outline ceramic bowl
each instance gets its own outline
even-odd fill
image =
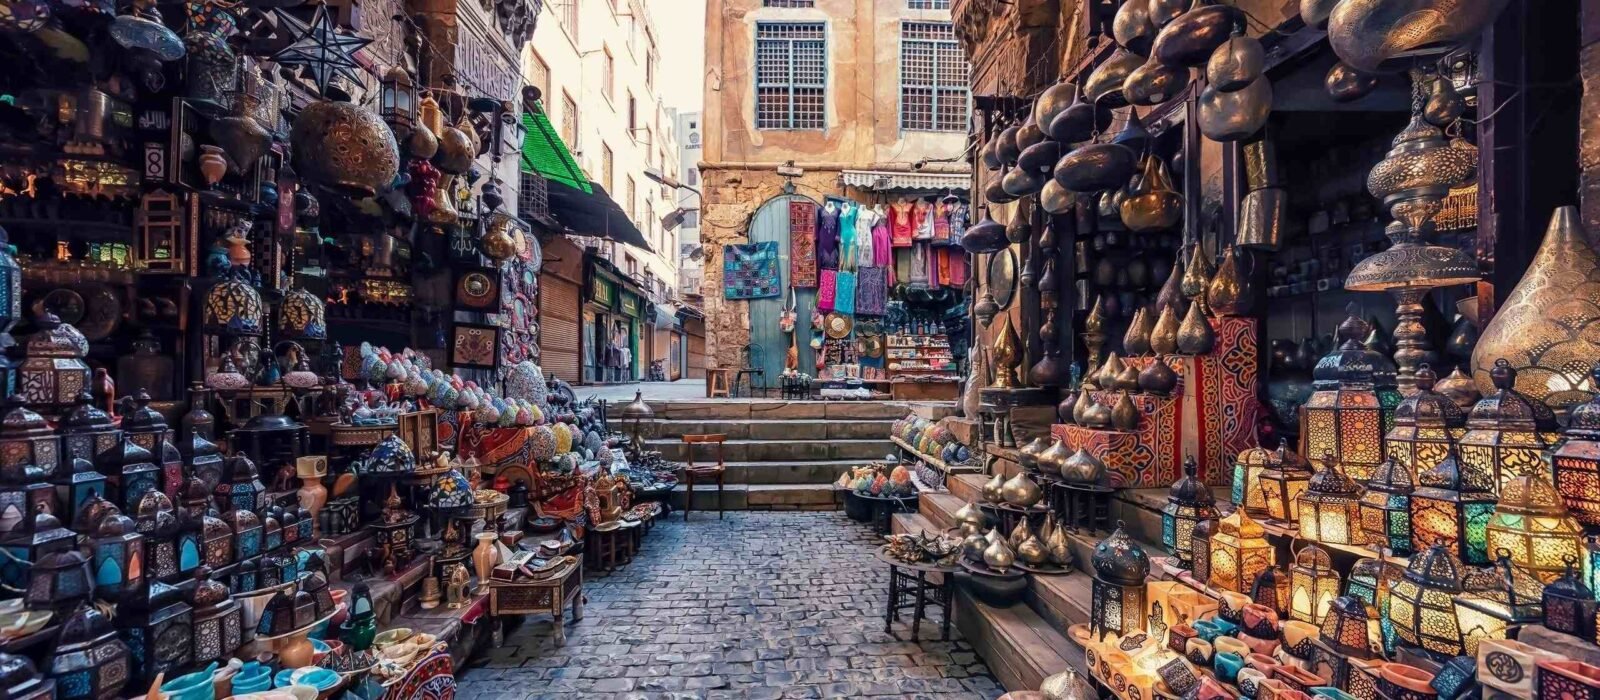
[[[411,628],[400,627],[387,630],[379,633],[373,640],[373,648],[380,650],[389,646],[395,645],[412,637],[417,633]]]
[[[340,682],[340,676],[332,670],[314,666],[293,669],[286,669],[275,675],[275,687],[280,688],[289,688],[293,686],[308,686],[319,692],[330,689]]]

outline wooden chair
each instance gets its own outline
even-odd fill
[[[686,522],[693,505],[694,488],[697,479],[715,479],[717,487],[717,507],[719,520],[723,519],[724,505],[724,483],[725,471],[724,450],[725,434],[706,434],[704,435],[684,435],[682,439],[685,446],[684,480],[686,487],[684,514]],[[716,465],[697,466],[694,461],[694,450],[696,444],[714,444],[716,448]]]
[[[707,368],[706,398],[713,398],[719,397],[729,398],[729,370],[724,368]]]
[[[742,347],[740,352],[742,366],[736,371],[733,387],[733,395],[738,397],[740,384],[746,385],[746,396],[754,397],[756,391],[760,390],[762,398],[768,397],[768,389],[765,376],[764,368],[760,366],[763,350],[759,344],[750,344]]]

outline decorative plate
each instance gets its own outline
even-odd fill
[[[500,300],[500,281],[497,271],[489,268],[480,268],[463,272],[457,280],[455,293],[457,305],[472,310],[484,311],[493,310],[498,311]]]
[[[122,317],[122,303],[114,291],[107,286],[96,286],[89,292],[86,300],[87,310],[77,327],[89,341],[98,341],[110,336],[119,325]]]
[[[834,312],[830,312],[826,317],[824,323],[825,334],[830,338],[839,339],[847,337],[850,333],[853,326],[853,318]]]

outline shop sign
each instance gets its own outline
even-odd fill
[[[624,291],[621,294],[621,310],[625,315],[636,318],[640,317],[640,299],[637,295]]]
[[[598,276],[591,277],[591,288],[590,292],[591,300],[598,304],[609,308],[614,303],[614,288],[613,283]]]

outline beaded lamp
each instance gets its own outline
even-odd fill
[[[1542,596],[1544,585],[1527,570],[1514,564],[1504,548],[1496,551],[1495,565],[1487,568],[1470,568],[1463,574],[1462,583],[1463,592],[1454,597],[1455,611],[1466,655],[1477,656],[1478,644],[1487,639],[1505,639],[1510,627],[1539,621],[1542,616]]]
[[[1310,455],[1331,453],[1335,461],[1355,479],[1364,483],[1382,459],[1382,406],[1376,390],[1373,359],[1361,342],[1368,332],[1367,324],[1356,315],[1356,307],[1349,307],[1350,314],[1337,330],[1338,346],[1320,360],[1313,372],[1313,392],[1302,409],[1303,425],[1303,451]]]
[[[1234,462],[1231,493],[1231,501],[1238,507],[1246,508],[1255,517],[1259,518],[1268,516],[1265,496],[1260,479],[1263,472],[1270,466],[1273,459],[1273,453],[1262,446],[1258,442],[1258,446],[1240,451]]]
[[[33,409],[54,416],[71,409],[81,391],[90,386],[90,369],[84,360],[88,353],[88,342],[82,333],[69,324],[62,323],[54,314],[46,312],[35,321],[40,330],[30,337],[25,346],[25,358],[17,370],[17,395]]]
[[[1443,657],[1457,656],[1464,652],[1461,630],[1457,618],[1453,598],[1462,592],[1462,564],[1449,547],[1442,545],[1432,545],[1413,556],[1404,574],[1391,587],[1389,615],[1399,641]]]
[[[1146,631],[1145,608],[1145,586],[1150,568],[1148,556],[1130,539],[1119,522],[1117,528],[1096,546],[1091,558],[1094,573],[1091,591],[1091,609],[1090,630],[1092,639],[1101,639],[1108,634],[1119,636]]]
[[[1443,461],[1418,477],[1418,487],[1413,492],[1410,505],[1414,550],[1421,550],[1438,545],[1449,547],[1458,559],[1470,564],[1487,564],[1486,527],[1496,504],[1492,493],[1475,490],[1464,474],[1464,467],[1451,447]]]
[[[1192,535],[1198,523],[1218,518],[1214,495],[1210,488],[1197,477],[1197,462],[1191,455],[1184,462],[1184,475],[1171,486],[1167,503],[1162,511],[1162,545],[1173,553],[1180,567],[1189,568],[1193,561]]]
[[[1299,536],[1308,541],[1335,544],[1362,544],[1366,539],[1360,527],[1361,518],[1359,508],[1360,488],[1335,464],[1333,453],[1324,453],[1321,467],[1310,479],[1306,490],[1299,495]]]
[[[1567,511],[1553,485],[1544,476],[1520,476],[1513,478],[1503,486],[1499,502],[1486,526],[1486,547],[1488,551],[1507,551],[1511,563],[1524,569],[1545,583],[1554,581],[1565,573],[1567,559],[1577,560],[1584,555],[1583,528]]]
[[[1552,630],[1573,635],[1591,642],[1596,640],[1596,612],[1600,607],[1591,588],[1585,584],[1576,559],[1568,559],[1565,563],[1565,569],[1562,575],[1544,588],[1542,595],[1543,625]]]
[[[1410,513],[1410,498],[1414,487],[1410,471],[1391,456],[1378,466],[1359,502],[1360,527],[1368,544],[1400,554],[1410,553],[1412,544]]]
[[[1573,408],[1570,414],[1568,426],[1561,441],[1553,452],[1551,458],[1554,470],[1554,482],[1557,490],[1573,516],[1586,525],[1600,525],[1600,393],[1594,398]],[[1591,380],[1594,386],[1600,387],[1600,361],[1591,368]]]
[[[1517,371],[1502,357],[1489,373],[1497,390],[1479,401],[1473,408],[1467,420],[1467,430],[1458,444],[1463,476],[1475,489],[1488,491],[1495,496],[1512,477],[1545,473],[1544,451],[1550,446],[1545,437],[1556,428],[1554,415],[1544,403],[1531,399],[1513,389]],[[1477,484],[1479,480],[1487,480],[1486,488]]]
[[[1333,570],[1331,559],[1326,551],[1312,543],[1299,551],[1290,570],[1290,595],[1289,616],[1293,619],[1320,625],[1334,598],[1338,595],[1340,583],[1339,574]]]
[[[1222,589],[1242,592],[1247,583],[1253,581],[1258,573],[1273,566],[1275,560],[1273,546],[1264,539],[1265,529],[1241,509],[1236,509],[1233,513],[1219,521],[1217,533],[1212,537],[1211,568],[1210,584]]]
[[[1286,449],[1285,442],[1281,441],[1272,461],[1259,478],[1268,518],[1293,523],[1299,520],[1299,496],[1306,489],[1312,473],[1306,463],[1298,455]]]
[[[70,464],[73,459],[83,459],[92,463],[97,455],[115,446],[119,430],[112,417],[95,405],[92,393],[87,388],[79,394],[77,404],[63,418],[60,422],[64,464]]]
[[[1388,457],[1408,469],[1409,473],[1419,473],[1431,468],[1444,458],[1451,440],[1460,437],[1464,431],[1466,418],[1464,412],[1448,397],[1433,390],[1438,376],[1424,363],[1416,373],[1416,391],[1400,403],[1395,410],[1395,426],[1384,436],[1384,444]]]

